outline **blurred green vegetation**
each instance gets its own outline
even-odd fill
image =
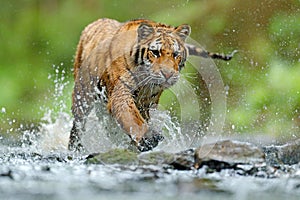
[[[1,0],[0,15],[0,120],[0,132],[3,136],[13,133],[19,126],[23,129],[34,128],[40,123],[45,111],[50,108],[54,112],[62,111],[70,112],[72,83],[73,83],[72,68],[73,57],[80,34],[85,26],[96,19],[106,17],[124,21],[137,18],[146,18],[173,25],[186,23],[191,25],[192,29],[191,37],[210,51],[229,52],[237,48],[239,52],[231,62],[216,61],[225,85],[229,89],[227,99],[227,117],[225,130],[228,132],[269,134],[277,136],[284,135],[299,136],[300,114],[300,0],[254,0],[250,1],[230,0],[176,0],[162,1],[128,0],[124,1],[108,0]],[[64,90],[60,91],[59,85],[55,84],[55,80],[65,84]],[[171,104],[170,99],[165,97],[164,104]]]

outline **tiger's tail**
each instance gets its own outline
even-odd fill
[[[194,46],[196,45],[189,44],[185,44],[185,46],[188,50],[190,56],[191,55],[198,56],[206,58],[218,59],[222,60],[227,61],[231,60],[233,58],[234,54],[238,52],[239,51],[235,50],[231,53],[230,54],[218,53],[209,52],[204,49]]]

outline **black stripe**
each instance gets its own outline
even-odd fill
[[[139,59],[138,61],[139,57],[140,51],[140,45],[138,45],[136,49],[135,56],[135,61],[134,59],[135,64],[138,64]]]
[[[129,66],[127,61],[126,58],[127,57],[124,57],[126,65],[127,66],[125,66],[127,70],[131,76],[132,78],[133,76],[133,82],[134,80],[136,85],[138,82],[137,78],[133,72],[131,71],[130,66]]]
[[[182,53],[182,57],[181,60],[179,64],[179,71],[185,66],[186,58],[187,53],[185,49],[184,50]]]
[[[156,97],[159,93],[157,92],[153,94],[152,93],[151,98],[152,98]]]
[[[146,49],[144,48],[142,48],[140,58],[143,64],[144,62],[143,63],[144,59],[143,59]]]

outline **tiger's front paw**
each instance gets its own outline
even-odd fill
[[[164,138],[162,134],[152,131],[148,131],[142,138],[137,145],[137,147],[139,151],[143,152],[151,150],[157,146],[159,142],[163,140]]]

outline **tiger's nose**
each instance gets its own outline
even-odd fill
[[[173,76],[174,72],[173,70],[162,69],[161,72],[161,73],[165,78],[167,80]]]

